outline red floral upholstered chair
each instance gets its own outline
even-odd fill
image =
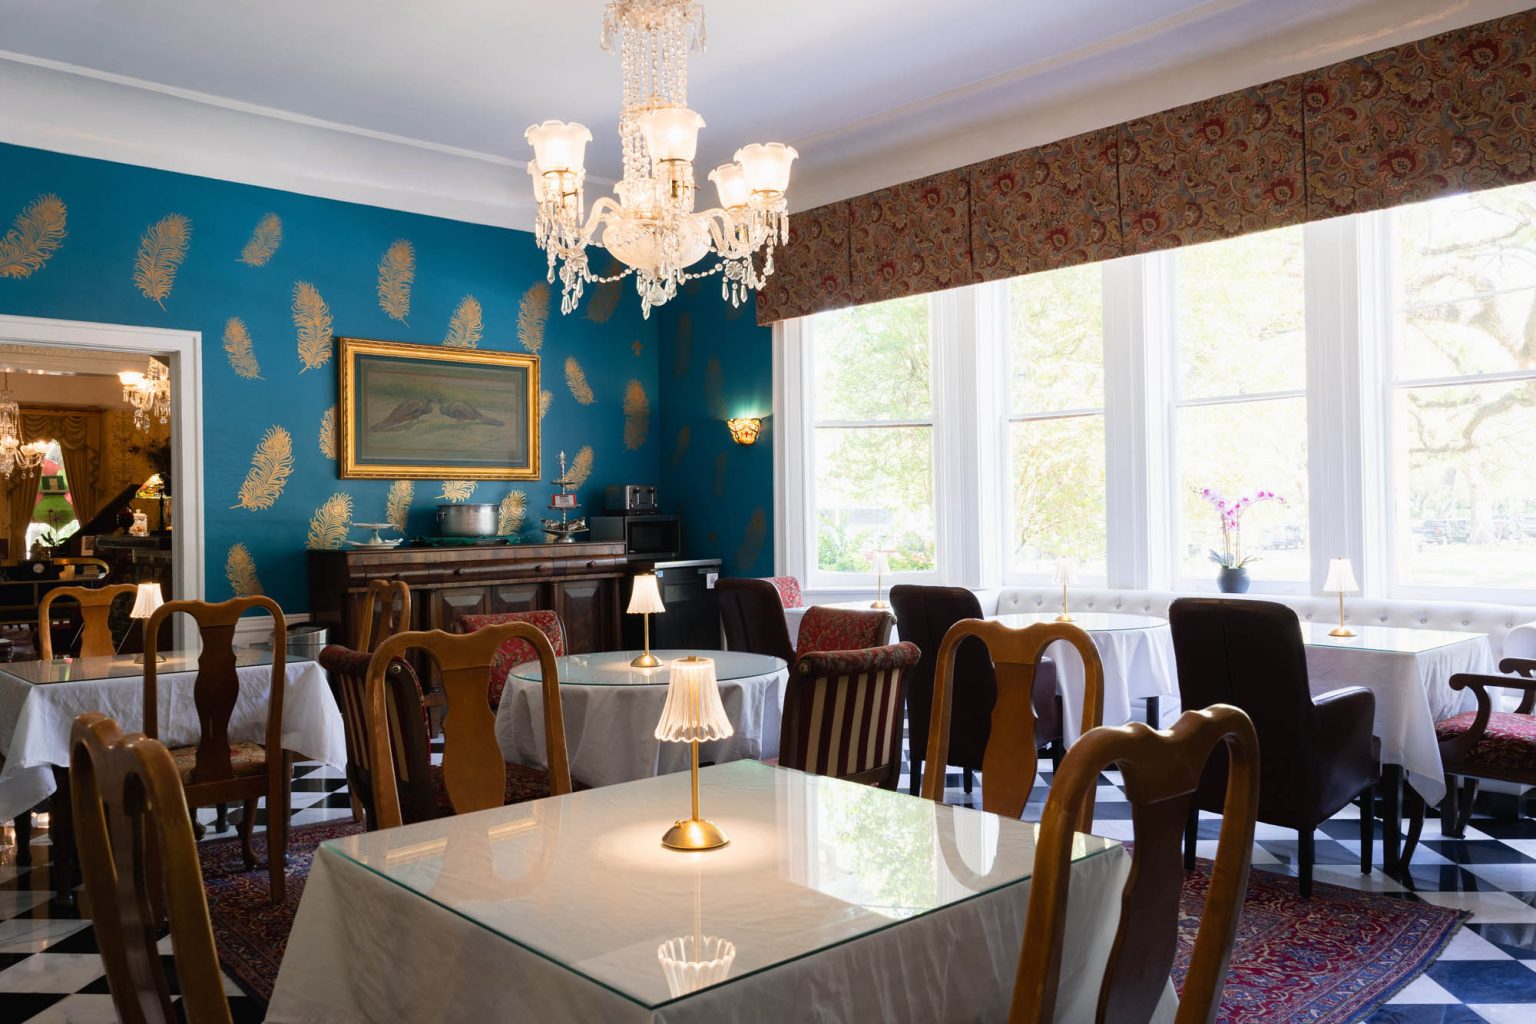
[[[455,626],[455,632],[462,634],[472,633],[488,626],[514,622],[525,622],[535,626],[548,637],[557,657],[565,656],[566,652],[563,626],[556,612],[549,610],[528,611],[487,614],[460,615]],[[511,669],[520,664],[537,660],[536,652],[530,643],[520,638],[512,638],[499,648],[492,661],[489,680],[488,699],[492,710],[497,709]]]
[[[1466,712],[1435,724],[1445,771],[1447,792],[1441,811],[1443,835],[1462,837],[1471,812],[1480,778],[1536,785],[1536,691],[1536,661],[1508,657],[1498,665],[1502,673],[1518,673],[1520,677],[1462,674],[1453,675],[1449,683],[1453,690],[1471,689],[1478,705],[1475,711]],[[1493,712],[1488,686],[1524,690],[1524,694],[1515,712]],[[1465,780],[1461,793],[1457,792],[1457,775]]]
[[[920,652],[911,642],[862,649],[811,653],[798,657],[786,689],[780,737],[779,766],[896,789],[900,768],[903,675],[919,662]]]
[[[797,577],[791,576],[776,576],[763,579],[771,584],[777,589],[784,609],[804,607],[804,603],[801,584]]]
[[[796,648],[796,658],[811,653],[838,651],[850,651],[883,646],[888,643],[895,620],[891,613],[881,610],[860,610],[813,606],[806,610],[801,621]]]

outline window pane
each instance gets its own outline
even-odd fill
[[[880,419],[925,420],[931,418],[930,357],[928,303],[926,295],[816,315],[812,335],[815,374],[814,411],[818,422]]]
[[[1181,398],[1197,398],[1305,389],[1306,379],[1302,229],[1297,226],[1176,250],[1177,320]]]
[[[1181,490],[1180,575],[1198,580],[1215,578],[1219,567],[1208,558],[1212,550],[1222,551],[1221,524],[1216,511],[1198,494],[1203,487],[1235,499],[1261,490],[1274,492],[1283,500],[1252,505],[1241,519],[1241,557],[1248,557],[1250,576],[1256,580],[1303,581],[1309,579],[1306,438],[1306,402],[1301,397],[1180,409],[1178,416],[1178,460]]]
[[[1530,469],[1536,450],[1536,381],[1399,390],[1394,421],[1397,461],[1397,583],[1530,589],[1536,579],[1536,492],[1530,485]]]
[[[1011,367],[1012,412],[1021,413],[1099,408],[1104,405],[1103,386],[1102,269],[1095,264],[1024,276],[1010,281]]]
[[[1086,575],[1105,576],[1107,554],[1104,417],[1098,415],[1058,419],[1022,421],[1011,423],[1013,528],[1012,565],[1015,572],[1049,573],[1058,557],[1072,557]]]
[[[936,569],[932,439],[931,427],[876,427],[872,428],[817,428],[815,433],[817,568],[826,572],[873,572],[873,551],[886,549],[892,571],[924,571]]]
[[[1536,185],[1521,186],[1451,197],[1393,211],[1397,258],[1395,287],[1400,311],[1396,374],[1399,379],[1416,379],[1536,368],[1536,347],[1531,344],[1527,325],[1536,320]]]

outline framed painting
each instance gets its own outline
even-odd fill
[[[539,359],[536,355],[340,338],[339,475],[344,478],[532,480],[539,478]]]

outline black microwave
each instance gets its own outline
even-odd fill
[[[622,516],[593,516],[588,519],[590,541],[623,542],[627,554],[631,559],[661,561],[678,558],[681,551],[681,528],[679,518],[675,515],[653,514],[633,514]]]

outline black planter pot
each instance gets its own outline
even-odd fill
[[[1219,590],[1223,593],[1245,593],[1249,590],[1250,580],[1246,567],[1239,567],[1223,566],[1219,572],[1217,581]]]

